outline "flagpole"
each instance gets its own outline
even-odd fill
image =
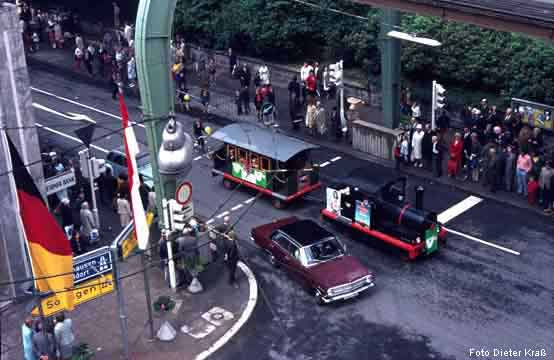
[[[127,320],[123,295],[120,276],[119,271],[117,264],[118,260],[118,251],[117,246],[112,245],[111,247],[113,263],[114,280],[118,303],[119,315],[120,320],[120,324],[122,335],[124,355],[124,359],[129,359],[129,346],[128,331]]]
[[[149,327],[149,340],[153,342],[154,336],[154,331],[153,320],[150,289],[148,267],[146,256],[146,251],[142,251],[141,258],[142,266],[144,270],[144,274],[145,294],[147,306],[148,321]]]

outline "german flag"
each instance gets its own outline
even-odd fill
[[[6,135],[9,145],[13,174],[17,193],[19,210],[30,254],[33,271],[35,278],[35,286],[41,292],[62,292],[57,296],[61,300],[66,302],[64,307],[68,310],[73,310],[73,291],[63,291],[73,288],[73,258],[70,243],[60,226],[49,211],[38,189],[10,138]]]

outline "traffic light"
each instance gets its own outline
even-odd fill
[[[440,84],[433,80],[432,99],[432,122],[431,120],[432,129],[435,130],[436,128],[436,113],[438,109],[443,109],[446,104],[446,89]]]
[[[338,87],[342,85],[343,77],[343,62],[342,60],[334,64],[330,64],[329,67],[329,78],[330,82],[334,84]]]
[[[190,202],[184,206],[178,203],[172,198],[169,202],[170,228],[173,231],[183,231],[190,219],[193,217],[194,213],[192,202]]]
[[[94,157],[89,159],[88,149],[84,149],[86,150],[79,151],[79,160],[81,172],[84,178],[89,178],[89,167],[88,163],[90,159],[91,164],[93,179],[98,178],[106,169],[106,164],[105,160],[101,159],[97,159]]]
[[[435,109],[442,109],[446,104],[446,90],[441,84],[434,82],[435,103],[434,106]]]

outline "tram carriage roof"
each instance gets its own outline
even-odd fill
[[[285,162],[297,154],[307,150],[318,148],[318,146],[279,133],[250,123],[235,123],[224,127],[213,133],[210,137],[222,142],[242,148],[279,161]]]
[[[390,170],[385,168],[375,171],[365,168],[357,168],[350,172],[345,179],[339,181],[333,185],[337,188],[344,188],[348,186],[352,188],[357,187],[362,192],[372,195],[377,195],[387,188],[391,185],[399,181],[406,181],[406,177],[400,176],[391,169]]]

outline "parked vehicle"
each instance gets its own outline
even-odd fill
[[[273,205],[277,208],[282,208],[288,203],[320,187],[319,176],[319,168],[313,165],[310,158],[310,150],[318,147],[299,140],[253,124],[242,123],[225,126],[214,133],[211,138],[219,141],[223,144],[210,154],[214,162],[213,175],[223,175],[223,185],[230,190],[238,183],[273,197]]]
[[[318,304],[323,304],[355,297],[375,285],[373,274],[353,256],[347,255],[346,248],[334,235],[311,220],[302,220],[293,216],[269,223],[252,229],[251,238],[267,255],[269,261],[272,265],[281,267],[287,271],[290,276],[301,283],[314,297]]]
[[[374,239],[381,241],[407,252],[409,260],[413,260],[422,255],[429,255],[437,251],[441,243],[445,242],[446,232],[437,221],[437,214],[423,209],[423,191],[421,191],[418,203],[416,194],[416,202],[415,206],[406,200],[406,178],[402,177],[388,176],[373,173],[369,176],[357,176],[353,174],[348,177],[348,183],[327,185],[326,194],[326,207],[321,211],[323,217],[347,226]]]
[[[116,177],[120,174],[123,173],[127,174],[127,161],[125,153],[125,149],[123,146],[119,148],[112,150],[107,154],[106,161],[106,166],[112,169],[112,175]],[[152,167],[150,160],[150,156],[148,152],[140,152],[136,158],[139,174],[143,176],[144,181],[149,187],[153,188],[154,184],[153,176]]]

